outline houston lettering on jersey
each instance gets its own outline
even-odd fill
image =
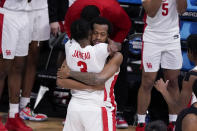
[[[71,56],[74,57],[85,60],[88,59],[90,59],[90,52],[86,52],[84,53],[80,51],[76,50],[75,50],[74,54]]]

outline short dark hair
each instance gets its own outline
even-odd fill
[[[106,18],[102,17],[98,17],[94,18],[91,22],[91,27],[92,31],[94,27],[93,28],[94,24],[104,25],[108,25],[108,35],[111,35],[112,33],[112,25]]]
[[[79,19],[75,21],[71,24],[71,38],[75,39],[77,42],[80,40],[88,38],[89,34],[90,29],[91,30],[89,22],[85,21],[87,20],[81,19]]]
[[[85,6],[82,10],[81,14],[81,18],[82,18],[90,22],[90,21],[96,17],[98,17],[100,14],[100,12],[98,8],[94,5],[87,5],[89,6]]]
[[[145,128],[145,131],[167,131],[167,127],[165,123],[164,122],[160,120],[155,120],[157,121],[153,121],[147,124]]]
[[[195,56],[197,56],[197,34],[191,34],[187,39],[187,48],[189,52],[190,52]]]

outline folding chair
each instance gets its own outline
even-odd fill
[[[56,88],[56,84],[54,86],[54,83],[56,83],[56,76],[57,70],[58,68],[56,64],[51,67],[51,64],[55,62],[51,62],[54,58],[53,53],[58,50],[63,49],[64,51],[64,45],[68,40],[68,35],[67,37],[66,33],[59,33],[57,37],[51,36],[50,40],[49,41],[49,46],[50,50],[48,56],[44,69],[37,73],[37,78],[40,79],[41,79],[40,86],[36,100],[34,106],[34,110],[40,102],[46,92],[49,91],[49,98],[51,103],[56,106],[58,105],[59,106],[67,107],[67,106],[70,96],[70,90],[66,89]],[[66,103],[65,101],[63,102],[64,104],[59,103],[58,102],[53,100],[57,99],[54,95],[54,91],[65,92],[66,92],[69,94],[68,96],[68,100]],[[57,58],[57,53],[55,57]],[[53,84],[50,83],[53,82]]]

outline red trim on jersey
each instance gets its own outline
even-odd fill
[[[0,7],[3,7],[6,0],[1,0],[0,5]]]
[[[114,88],[118,75],[116,75],[115,74],[114,79],[111,84],[109,96],[110,96],[112,106],[115,107],[116,107],[114,93]]]
[[[140,69],[143,69],[143,54],[144,46],[143,35],[142,36],[142,44],[141,57],[141,62]],[[144,24],[145,22],[144,29],[143,33],[144,35],[144,32],[147,26],[146,19],[147,21],[147,14],[145,14],[143,20],[144,18]]]
[[[114,93],[114,88],[116,81],[118,77],[118,75],[115,75],[110,88],[110,93],[109,94],[111,99],[111,103],[114,108],[114,111],[112,111],[112,115],[113,127],[113,131],[116,131],[116,122],[115,115],[116,107]]]
[[[2,54],[2,36],[3,28],[3,24],[4,14],[1,14],[0,12],[0,54]]]
[[[115,115],[115,111],[113,111],[112,114],[113,127],[113,131],[116,131],[116,122]]]
[[[189,102],[187,106],[187,108],[191,107],[192,103],[191,104],[193,95],[191,95]]]
[[[108,122],[107,111],[105,107],[102,107],[102,112],[103,126],[103,131],[109,131],[108,124]]]
[[[61,32],[65,32],[64,25],[63,21],[60,21],[58,22],[60,26],[60,30]]]
[[[104,101],[107,101],[107,92],[105,87],[104,90]]]

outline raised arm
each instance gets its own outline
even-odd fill
[[[179,14],[182,14],[186,11],[187,7],[187,0],[176,0],[177,6],[177,10]]]
[[[154,17],[158,11],[161,5],[162,1],[163,0],[142,0],[142,4],[145,10],[146,14],[150,17]]]
[[[114,55],[105,66],[101,72],[99,73],[88,73],[82,72],[70,71],[72,70],[67,71],[67,77],[71,77],[75,79],[88,85],[101,85],[105,83],[110,77],[112,77],[115,72],[117,72],[122,62],[123,58],[122,54],[118,52],[117,51]]]
[[[177,108],[177,102],[174,98],[172,95],[171,97],[171,95],[167,89],[167,88],[169,81],[168,79],[165,83],[161,77],[161,79],[156,81],[154,86],[162,95],[169,106],[170,110],[172,108],[173,113],[177,113],[178,108],[177,110],[176,106]]]

